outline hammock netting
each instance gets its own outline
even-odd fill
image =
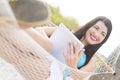
[[[109,71],[109,67],[113,69],[115,72],[115,73],[119,73],[120,71],[118,66],[115,62],[120,63],[119,61],[119,54],[120,52],[118,48],[113,52],[115,53],[107,59],[105,60],[106,64],[101,65],[97,68],[95,72],[92,72],[92,73],[79,70],[73,69],[64,64],[63,64],[57,60],[43,49],[40,45],[31,38],[23,29],[19,28],[16,21],[15,20],[14,16],[11,14],[10,13],[9,7],[7,1],[3,0],[4,1],[0,0],[0,41],[0,80],[90,80],[102,80],[101,77],[102,75],[103,76],[102,74],[114,75],[116,74],[111,74],[114,72]],[[119,77],[115,78],[112,79],[109,78],[104,80],[119,80]],[[101,76],[97,77],[100,73],[101,75]],[[118,57],[117,59],[113,57]],[[99,63],[101,63],[100,61]],[[106,66],[107,64],[107,68]]]

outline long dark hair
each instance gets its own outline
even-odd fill
[[[80,41],[82,37],[85,36],[86,33],[88,29],[92,27],[94,25],[99,21],[102,21],[106,26],[108,30],[107,29],[107,34],[105,38],[100,44],[92,45],[88,45],[84,47],[85,49],[85,53],[87,57],[86,60],[85,64],[82,66],[86,65],[90,60],[92,57],[101,46],[105,43],[108,38],[110,34],[112,29],[112,25],[111,21],[107,18],[103,16],[99,16],[95,18],[86,24],[81,28],[77,30],[74,34]],[[81,68],[83,66],[80,67],[78,68]]]

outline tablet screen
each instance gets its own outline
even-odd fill
[[[63,51],[70,41],[73,42],[74,45],[79,45],[79,48],[83,48],[84,46],[81,41],[77,39],[75,35],[63,24],[61,23],[56,30],[51,36],[50,39],[53,45],[53,47],[51,53],[55,58],[64,63],[65,63],[63,53]]]

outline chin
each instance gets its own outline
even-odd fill
[[[93,42],[89,42],[90,45],[95,45],[97,44]]]

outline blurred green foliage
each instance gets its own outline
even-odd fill
[[[70,29],[76,29],[79,25],[79,24],[75,18],[71,17],[64,17],[60,12],[59,8],[58,7],[54,7],[50,5],[49,6],[51,14],[50,12],[50,18],[53,23],[57,25],[60,25],[58,24],[62,23],[68,27]]]

